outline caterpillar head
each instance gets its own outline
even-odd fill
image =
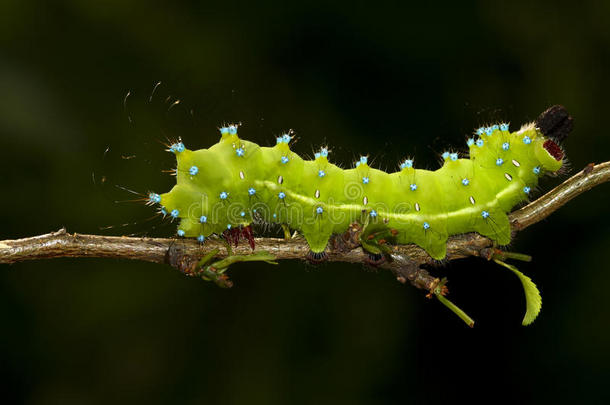
[[[573,127],[573,119],[562,105],[556,105],[549,108],[538,116],[534,124],[538,132],[542,134],[543,138],[538,146],[536,150],[536,155],[546,169],[550,171],[556,171],[560,169],[565,155],[563,150],[560,145],[563,140],[568,136]]]

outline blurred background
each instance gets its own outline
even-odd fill
[[[574,173],[590,162],[610,161],[610,139],[607,128],[610,61],[610,2],[512,2],[500,6],[481,1],[381,4],[361,1],[262,4],[258,2],[4,1],[0,5],[0,129],[2,150],[0,239],[27,237],[65,227],[72,232],[123,235],[172,236],[176,228],[152,217],[152,210],[132,201],[134,196],[116,186],[139,192],[169,190],[174,180],[165,171],[175,164],[161,143],[179,135],[191,149],[208,147],[219,139],[216,128],[224,122],[241,121],[240,135],[264,145],[274,144],[274,136],[292,127],[299,139],[294,149],[306,156],[325,143],[331,147],[333,160],[347,166],[360,154],[368,154],[375,167],[394,171],[405,156],[416,157],[418,167],[435,168],[445,147],[465,147],[465,139],[477,126],[504,120],[517,127],[553,104],[564,104],[575,118],[575,130],[565,143]],[[300,262],[237,265],[229,272],[237,285],[229,291],[185,276],[165,265],[96,259],[42,261],[0,266],[0,389],[4,403],[51,404],[141,403],[282,404],[358,404],[447,403],[460,400],[523,403],[608,403],[610,370],[610,306],[607,300],[610,184],[590,191],[517,237],[510,249],[534,255],[534,261],[518,266],[537,283],[543,295],[543,310],[533,326],[521,327],[525,299],[518,279],[507,270],[479,259],[456,261],[433,271],[450,279],[451,298],[478,321],[472,331],[437,301],[426,300],[422,291],[398,284],[389,273],[371,271],[363,266],[329,263],[315,268]],[[540,192],[551,189],[566,177],[542,180]]]

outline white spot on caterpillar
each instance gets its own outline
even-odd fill
[[[508,181],[512,181],[512,177],[509,173],[505,173],[504,175],[505,177]]]
[[[240,171],[239,173],[239,177],[243,180],[245,177],[244,173],[242,172],[244,171]]]
[[[470,196],[469,199],[472,205],[476,204],[475,203],[475,200],[473,196]]]
[[[283,177],[284,176],[280,175],[277,180],[278,184],[283,184]]]
[[[416,202],[415,205],[415,209],[418,213],[420,211],[420,207],[419,203]]]
[[[520,167],[520,163],[517,160],[513,159],[512,162],[515,167]]]
[[[315,191],[315,195],[314,193],[315,198],[319,198],[320,196],[320,191],[319,189]]]
[[[366,196],[364,196],[363,201],[363,205],[367,205],[368,203],[368,197]]]

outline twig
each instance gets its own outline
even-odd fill
[[[159,263],[167,263],[183,270],[192,263],[197,263],[201,258],[214,249],[220,249],[217,258],[221,259],[227,256],[225,241],[210,239],[202,246],[194,240],[184,239],[120,237],[94,235],[70,234],[63,229],[53,233],[22,239],[0,241],[0,263],[13,263],[28,260],[68,257],[101,257],[140,260]],[[610,181],[610,161],[595,166],[590,165],[549,192],[526,206],[510,214],[510,219],[515,233],[545,218],[578,195],[602,183]],[[409,281],[415,286],[433,292],[441,281],[431,276],[419,266],[436,262],[422,249],[415,245],[400,245],[392,247],[391,260],[377,266],[393,271],[401,282]],[[475,233],[451,236],[447,245],[447,261],[472,256],[477,256],[489,259],[494,255],[493,241]],[[309,249],[305,240],[301,238],[284,239],[272,238],[256,238],[257,250],[264,250],[275,256],[275,260],[304,259]],[[329,261],[360,263],[366,262],[370,257],[359,247],[346,249],[344,244],[330,243],[327,253]],[[246,244],[241,244],[233,249],[233,255],[246,255],[252,252]]]
[[[515,230],[521,230],[544,219],[554,212],[569,201],[594,187],[610,180],[610,162],[605,162],[597,165],[589,164],[581,171],[568,179],[563,183],[526,206],[510,214],[511,221]]]

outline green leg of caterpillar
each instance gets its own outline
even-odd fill
[[[213,261],[214,257],[219,253],[219,249],[214,249],[207,254],[199,261],[198,265],[201,269],[197,272],[204,280],[211,281],[223,288],[228,288],[232,287],[232,283],[225,273],[228,269],[230,265],[239,262],[262,261],[272,264],[278,264],[275,261],[275,256],[265,251],[261,251],[246,255],[233,255],[231,254],[225,258],[217,261]]]
[[[468,316],[465,312],[454,304],[448,299],[444,295],[444,290],[443,288],[448,280],[444,277],[439,284],[432,291],[438,300],[453,312],[461,319],[471,328],[474,326],[474,320]]]

